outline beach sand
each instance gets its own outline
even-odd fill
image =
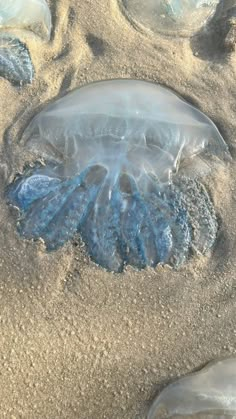
[[[50,43],[46,43],[28,33],[21,33],[21,39],[27,43],[36,69],[36,77],[32,84],[21,89],[15,88],[6,80],[0,78],[0,136],[2,143],[0,166],[1,183],[0,227],[0,418],[49,419],[144,419],[151,402],[160,389],[167,383],[202,366],[210,360],[236,353],[236,194],[236,92],[235,88],[236,70],[236,54],[227,55],[220,52],[216,40],[205,37],[175,39],[138,31],[121,13],[115,0],[57,0],[50,3],[53,19],[53,31]],[[15,213],[7,207],[3,194],[5,186],[22,167],[24,158],[16,157],[22,131],[35,113],[50,101],[81,85],[92,81],[112,78],[134,78],[154,81],[170,87],[197,106],[215,122],[229,145],[233,160],[203,182],[208,186],[218,214],[220,227],[217,241],[212,253],[204,257],[195,257],[177,271],[161,267],[138,272],[128,267],[123,274],[108,273],[90,261],[82,245],[68,244],[55,253],[46,253],[43,244],[22,240],[17,234]]]

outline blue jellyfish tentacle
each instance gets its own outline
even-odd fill
[[[103,173],[100,173],[99,178],[97,174],[96,182],[93,183],[88,179],[90,174],[95,168],[90,167],[90,171],[86,169],[86,176],[82,178],[85,180],[79,183],[79,184],[65,202],[60,211],[55,216],[48,225],[46,230],[41,234],[46,244],[48,250],[54,250],[63,245],[68,240],[72,238],[76,232],[80,231],[81,226],[85,221],[93,207],[105,176],[107,170],[103,169]]]
[[[22,235],[27,238],[35,238],[42,237],[43,232],[47,229],[48,225],[59,212],[69,197],[74,191],[83,181],[88,171],[86,170],[79,175],[78,175],[70,179],[65,180],[58,185],[50,192],[44,197],[34,201],[34,203],[24,215],[20,222],[19,226],[19,230]]]
[[[158,256],[157,263],[163,264],[168,262],[173,244],[171,228],[170,227],[170,218],[171,213],[166,205],[163,205],[163,202],[158,195],[154,193],[151,193],[146,196],[146,200],[148,207],[149,215],[152,221],[152,225],[153,231],[155,235],[155,240]]]
[[[60,176],[60,166],[58,163],[54,163],[48,160],[43,166],[41,162],[36,164],[32,167],[26,167],[23,174],[17,176],[13,183],[9,184],[6,189],[5,194],[6,199],[9,204],[18,207],[21,211],[26,212],[34,201],[39,200],[37,199],[42,198],[55,189],[55,187],[62,183],[65,179]]]
[[[189,252],[189,247],[191,239],[191,224],[180,192],[169,183],[163,184],[159,184],[150,176],[150,182],[151,192],[149,190],[151,206],[154,210],[153,213],[159,214],[159,223],[162,228],[158,230],[162,233],[158,237],[159,241],[158,244],[158,248],[161,252],[160,256],[162,263],[167,263],[172,266],[177,267],[182,264],[187,257]]]
[[[62,183],[61,179],[49,177],[48,175],[32,174],[31,176],[18,178],[15,182],[10,185],[6,192],[7,199],[9,204],[16,206],[21,210],[25,212],[29,209],[30,205],[36,200],[44,197],[54,190],[58,186]]]
[[[119,227],[120,219],[120,211],[122,203],[121,195],[119,190],[117,180],[115,184],[108,174],[99,193],[93,209],[90,215],[82,225],[80,231],[83,239],[88,249],[90,256],[94,261],[110,271],[119,272],[123,271],[124,261],[124,243],[121,236]],[[111,182],[113,185],[112,192],[110,188]]]
[[[183,198],[179,190],[172,185],[174,184],[166,185],[166,186],[163,192],[163,198],[173,212],[173,215],[170,219],[170,226],[172,235],[172,239],[173,243],[171,252],[168,263],[172,266],[177,267],[181,265],[187,258],[189,254],[189,249],[191,241],[191,230],[192,230],[188,213],[184,204]]]
[[[156,212],[156,208],[153,207],[152,199],[147,199],[140,191],[133,177],[129,176],[129,181],[130,193],[123,193],[123,210],[121,216],[121,231],[127,246],[127,263],[142,269],[146,266],[155,266],[159,263],[164,262],[165,254],[159,247],[160,242],[159,239],[163,232],[163,226],[161,222],[162,214]],[[163,241],[163,247],[165,247],[165,243]]]
[[[145,245],[141,235],[141,229],[145,215],[144,205],[142,205],[142,201],[140,196],[138,192],[135,187],[135,182],[133,182],[129,176],[132,191],[130,194],[126,193],[122,193],[122,203],[120,225],[122,237],[126,244],[126,262],[131,265],[140,269],[145,267],[147,265],[147,261],[145,251]]]
[[[158,258],[157,263],[167,263],[169,259],[171,250],[173,245],[172,234],[170,226],[172,218],[174,217],[174,212],[170,207],[169,203],[164,201],[162,192],[163,188],[163,184],[158,183],[158,180],[149,175],[146,175],[144,181],[144,186],[142,185],[144,199],[146,203],[147,211],[147,217],[149,217],[151,221],[151,227],[155,235],[155,240],[156,246],[158,253]]]
[[[216,239],[218,228],[218,224],[216,214],[210,198],[205,188],[198,180],[182,177],[176,180],[176,184],[183,194],[186,208],[191,222],[193,234],[192,233],[191,248],[198,253],[204,254],[212,247]]]
[[[27,238],[43,238],[49,251],[61,246],[77,232],[81,232],[83,238],[93,259],[101,265],[110,270],[121,271],[125,262],[140,269],[149,266],[155,266],[159,263],[167,263],[177,268],[187,257],[191,248],[203,254],[211,247],[216,237],[217,229],[217,221],[212,203],[204,187],[198,181],[176,176],[174,184],[161,184],[148,175],[138,186],[133,176],[125,174],[129,187],[129,192],[122,190],[120,183],[121,176],[107,174],[107,169],[103,169],[103,173],[99,180],[96,174],[91,175],[93,167],[89,166],[81,174],[63,181],[59,176],[59,171],[49,166],[36,167],[27,171],[27,177],[21,176],[7,189],[7,197],[9,202],[19,207],[22,213],[19,225],[19,231]],[[200,208],[196,216],[196,206],[200,202]],[[112,190],[110,198],[107,196]]]

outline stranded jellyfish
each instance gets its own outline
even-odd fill
[[[48,40],[50,38],[51,28],[51,14],[46,0],[0,0],[0,28],[4,27],[4,28],[8,27],[13,28],[28,29],[34,32],[41,37]]]
[[[49,8],[45,0],[0,0],[0,29],[4,28],[4,30],[11,28],[11,32],[15,29],[24,29],[32,31],[43,38],[49,40],[51,31],[51,16]],[[0,32],[0,76],[5,78],[15,85],[22,85],[27,83],[31,83],[34,75],[34,67],[31,60],[29,51],[25,44],[20,41],[16,36],[8,32]]]
[[[139,268],[165,263],[177,268],[194,252],[204,254],[213,246],[217,232],[217,219],[211,199],[199,179],[205,174],[210,165],[227,155],[228,149],[217,128],[209,118],[168,89],[150,82],[131,80],[112,80],[93,83],[78,89],[48,106],[34,118],[24,132],[23,143],[35,157],[35,162],[44,160],[44,165],[38,162],[32,167],[26,167],[24,172],[7,188],[7,198],[9,203],[20,208],[18,227],[20,235],[28,239],[43,239],[48,250],[57,249],[78,232],[81,236],[93,260],[110,271],[122,272],[125,263]]]
[[[127,18],[137,26],[156,32],[162,32],[167,34],[180,35],[185,35],[200,29],[214,12],[219,0],[138,0],[118,0],[123,11]]]
[[[230,358],[219,361],[210,364],[201,371],[185,377],[170,385],[165,389],[161,393],[154,402],[148,415],[148,419],[155,419],[174,418],[178,419],[186,417],[189,418],[199,418],[223,419],[230,418],[232,419],[236,417],[236,358]]]

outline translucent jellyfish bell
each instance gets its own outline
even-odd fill
[[[180,35],[188,35],[202,27],[214,12],[216,7],[220,0],[138,0],[118,0],[126,16],[137,25],[152,31],[155,32],[163,32],[167,34]]]
[[[104,164],[110,175],[123,171],[133,175],[138,181],[143,173],[151,173],[159,179],[168,180],[172,173],[176,171],[181,163],[207,151],[221,158],[227,155],[228,149],[222,137],[214,124],[209,118],[168,89],[153,83],[134,80],[112,80],[101,82],[93,83],[76,90],[49,106],[35,117],[26,130],[24,136],[28,146],[41,155],[47,158],[58,158],[63,159],[67,173],[74,174],[92,164]]]
[[[0,28],[3,27],[20,28],[29,29],[34,32],[38,35],[48,40],[50,39],[51,27],[52,26],[51,19],[51,13],[46,0],[0,0]]]
[[[205,174],[205,166],[210,167],[213,162],[228,155],[228,148],[213,122],[201,112],[164,87],[148,82],[132,80],[113,80],[90,84],[76,90],[48,106],[34,118],[25,131],[22,144],[35,154],[35,158],[45,158],[45,166],[30,167],[10,185],[7,191],[7,200],[21,210],[19,225],[20,234],[26,238],[42,238],[48,249],[56,249],[79,232],[87,246],[89,254],[100,265],[112,271],[121,271],[126,263],[139,268],[167,263],[172,266],[180,266],[193,251],[204,254],[213,246],[217,232],[217,220],[212,202],[205,189],[196,177]]]
[[[185,377],[170,385],[165,389],[161,393],[154,402],[148,415],[147,419],[180,418],[199,418],[223,419],[229,418],[234,419],[236,416],[236,358],[231,358],[212,363],[199,372]]]

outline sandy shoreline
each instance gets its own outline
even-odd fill
[[[120,12],[115,0],[58,0],[50,4],[53,15],[53,36],[49,44],[25,33],[23,37],[29,48],[36,70],[36,77],[32,85],[19,89],[12,87],[8,81],[0,78],[0,93],[2,108],[0,120],[0,135],[2,142],[0,169],[1,178],[0,233],[0,320],[1,326],[0,349],[0,418],[143,419],[152,399],[163,385],[178,376],[194,370],[212,359],[236,353],[236,273],[236,203],[235,199],[236,181],[236,141],[236,96],[235,91],[236,55],[226,56],[218,52],[215,45],[209,43],[207,52],[199,38],[193,42],[188,39],[175,39],[139,33]],[[212,196],[220,221],[220,231],[214,250],[208,257],[194,258],[177,272],[165,267],[137,272],[130,268],[120,275],[112,275],[89,261],[83,249],[69,245],[54,253],[47,254],[42,244],[23,241],[17,235],[14,218],[5,202],[3,194],[5,185],[22,166],[24,157],[16,158],[20,134],[33,115],[46,103],[87,82],[118,77],[143,79],[158,82],[172,88],[196,105],[217,124],[230,148],[233,158],[232,163],[206,182]]]

